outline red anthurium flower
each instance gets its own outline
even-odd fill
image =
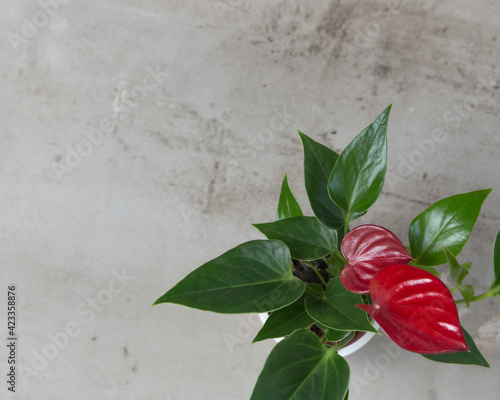
[[[369,286],[373,304],[369,305],[358,305],[375,319],[392,340],[401,347],[409,351],[424,354],[438,354],[468,350],[460,324],[457,309],[452,296],[448,289],[440,279],[425,271],[409,265],[393,265],[382,269],[372,279]]]
[[[365,294],[369,292],[369,284],[374,275],[381,269],[390,265],[399,264],[405,264],[409,262],[413,259],[399,239],[390,231],[382,227],[374,225],[362,225],[350,231],[344,238],[341,245],[341,251],[347,261],[347,264],[342,271],[340,277],[342,283],[350,291],[361,294]]]

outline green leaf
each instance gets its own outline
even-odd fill
[[[294,302],[301,296],[305,289],[305,282],[293,276],[289,249],[280,241],[255,240],[240,245],[203,265],[188,275],[174,287],[157,300],[154,304],[165,303],[175,303],[202,310],[206,310],[221,313],[247,313],[272,311],[278,309]]]
[[[332,342],[336,342],[341,340],[348,336],[351,332],[352,331],[341,331],[329,328],[317,322],[316,321],[316,326],[321,329],[324,333],[327,340]]]
[[[298,330],[275,346],[270,354],[258,379],[250,400],[299,400],[303,399],[326,400],[344,400],[349,385],[350,371],[348,364],[344,358],[322,344],[315,334],[308,330]]]
[[[496,293],[496,295],[500,294],[500,230],[497,234],[495,241],[494,248],[494,252],[493,256],[494,262],[494,273],[495,275],[494,280],[491,286],[490,291]]]
[[[456,284],[456,287],[458,290],[462,295],[465,301],[467,308],[469,307],[471,302],[474,297],[474,287],[471,285],[466,285]]]
[[[462,282],[469,273],[471,266],[469,263],[460,264],[455,256],[447,249],[444,247],[442,248],[449,266],[451,279],[455,282],[455,286],[462,295],[468,308],[474,296],[474,287],[471,285],[462,285]]]
[[[450,271],[450,275],[453,281],[459,284],[463,283],[463,279],[469,274],[469,272],[471,265],[467,263],[462,264],[464,265],[459,264],[457,259],[446,247],[442,247],[443,251],[445,255]]]
[[[305,186],[312,210],[317,218],[326,225],[332,228],[337,229],[344,225],[344,216],[342,211],[330,198],[327,187],[329,177],[338,158],[338,154],[327,147],[313,140],[303,133],[299,132],[300,137],[302,141],[304,150],[304,164]]]
[[[305,299],[313,294],[320,295],[323,291],[322,286],[315,284],[308,284],[304,293],[298,300],[291,304],[278,310],[272,312],[259,332],[253,341],[253,343],[263,340],[288,336],[296,330],[306,328],[313,324],[314,320],[308,315],[305,309]]]
[[[446,258],[442,251],[442,247],[446,247],[453,255],[457,256],[464,246],[470,235],[480,212],[481,206],[492,189],[486,189],[452,196],[441,200],[433,204],[411,222],[409,230],[409,238],[411,254],[415,259],[416,264],[431,266],[445,264]]]
[[[423,355],[424,357],[434,361],[445,363],[459,364],[472,365],[476,365],[485,367],[489,368],[490,367],[487,361],[481,353],[474,342],[470,334],[469,334],[462,325],[462,328],[466,342],[469,348],[469,351],[465,351],[452,353],[448,353],[436,355]]]
[[[337,249],[337,231],[326,226],[314,217],[293,217],[269,223],[254,224],[267,238],[272,239],[280,240],[286,244],[289,248],[293,258],[301,260],[316,260],[332,252]]]
[[[328,180],[328,189],[330,197],[340,208],[346,212],[346,216],[351,220],[359,216],[354,214],[365,212],[377,199],[382,189],[385,178],[387,163],[387,127],[391,106],[389,106],[377,117],[375,121],[354,138],[350,144],[346,147],[339,157]]]
[[[299,216],[303,216],[303,213],[288,184],[287,175],[285,175],[281,188],[281,192],[278,205],[277,214],[277,219],[279,220]]]
[[[330,280],[326,288],[325,295],[321,298],[313,296],[306,298],[306,309],[309,315],[316,321],[325,326],[336,330],[347,331],[355,331],[378,332],[369,322],[366,312],[357,307],[356,304],[363,304],[362,297],[358,294],[348,291],[342,284],[339,278],[336,277]]]

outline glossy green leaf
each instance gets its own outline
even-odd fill
[[[301,296],[305,289],[305,283],[292,275],[291,258],[289,250],[284,243],[277,241],[255,240],[240,245],[203,265],[188,275],[174,287],[157,300],[154,304],[165,303],[175,303],[202,310],[206,310],[221,313],[247,313],[272,311],[278,309],[294,302]]]
[[[491,286],[490,291],[498,295],[500,294],[500,230],[497,234],[495,241],[494,248],[493,256],[494,262],[494,280]]]
[[[416,264],[431,266],[443,264],[447,261],[441,247],[446,247],[453,255],[457,256],[467,241],[478,217],[482,204],[492,189],[486,189],[452,196],[441,200],[433,204],[411,222],[409,230],[409,238],[411,254],[415,259]]]
[[[487,361],[481,353],[474,342],[474,341],[470,334],[462,327],[463,332],[466,341],[470,351],[465,351],[453,353],[447,353],[435,355],[423,355],[424,357],[434,361],[445,363],[459,364],[472,365],[476,365],[485,367],[489,368],[490,367]]]
[[[337,231],[328,227],[320,222],[316,217],[293,217],[269,223],[254,224],[254,226],[262,232],[269,239],[281,240],[289,247],[292,257],[301,260],[316,260],[328,254],[337,249]]]
[[[355,293],[348,291],[342,284],[339,278],[335,277],[328,282],[324,296],[320,298],[311,296],[306,299],[306,309],[309,315],[316,321],[325,326],[336,330],[347,331],[355,331],[378,332],[371,324],[368,319],[366,312],[357,307],[356,304],[363,304],[362,297]]]
[[[275,346],[270,354],[258,379],[250,400],[307,400],[311,399],[318,400],[344,400],[348,390],[350,371],[348,364],[342,356],[322,344],[315,334],[308,330],[298,330]]]
[[[333,169],[328,182],[328,189],[330,197],[340,208],[346,212],[348,219],[352,220],[359,215],[354,214],[365,212],[377,199],[382,189],[385,178],[387,163],[387,127],[391,106],[389,106],[377,117],[375,121],[354,138],[340,155]]]
[[[338,154],[332,150],[310,138],[301,132],[298,132],[303,143],[304,155],[304,165],[305,185],[310,204],[315,216],[326,225],[332,228],[337,229],[344,225],[344,215],[342,211],[330,198],[327,187],[329,177],[338,158]]]
[[[285,175],[282,185],[279,200],[277,212],[277,219],[279,220],[294,217],[303,216],[303,213],[288,184],[287,175]]]
[[[313,294],[320,295],[324,292],[321,286],[316,284],[308,284],[304,293],[298,300],[291,304],[278,310],[272,312],[259,332],[253,341],[253,343],[263,340],[288,336],[296,330],[306,328],[313,324],[314,320],[308,315],[305,309],[305,299]]]

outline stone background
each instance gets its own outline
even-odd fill
[[[304,209],[310,212],[303,186],[302,153],[296,129],[339,151],[389,104],[394,102],[389,129],[389,178],[378,202],[361,222],[381,223],[405,240],[409,221],[434,201],[453,194],[490,187],[497,188],[486,201],[472,237],[460,259],[474,263],[469,282],[486,291],[492,279],[492,240],[500,227],[499,50],[500,3],[493,1],[337,1],[324,2],[223,0],[205,1],[180,0],[26,1],[2,0],[0,17],[1,185],[0,241],[2,264],[2,315],[5,310],[6,284],[18,285],[18,363],[23,367],[15,395],[7,396],[2,383],[2,398],[45,400],[53,399],[247,400],[273,342],[249,345],[258,328],[254,317],[219,315],[167,304],[151,308],[152,302],[193,269],[241,242],[262,237],[249,223],[273,220],[283,174],[288,173],[289,182]],[[462,320],[493,368],[440,365],[408,352],[392,353],[386,335],[375,338],[366,348],[348,358],[352,370],[351,399],[498,399],[500,390],[500,301],[490,299],[462,310]],[[6,372],[6,350],[2,345],[0,371]]]

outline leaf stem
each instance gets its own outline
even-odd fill
[[[474,302],[482,300],[495,295],[495,291],[492,291],[490,290],[480,295],[473,297],[470,301],[470,302]],[[458,304],[462,304],[466,303],[465,299],[461,299],[459,300],[455,300],[455,303]]]
[[[349,213],[345,216],[344,233],[344,238],[350,230],[349,223],[350,214]]]
[[[325,287],[327,286],[327,283],[319,271],[313,263],[309,261],[306,261],[307,264],[316,274]]]

